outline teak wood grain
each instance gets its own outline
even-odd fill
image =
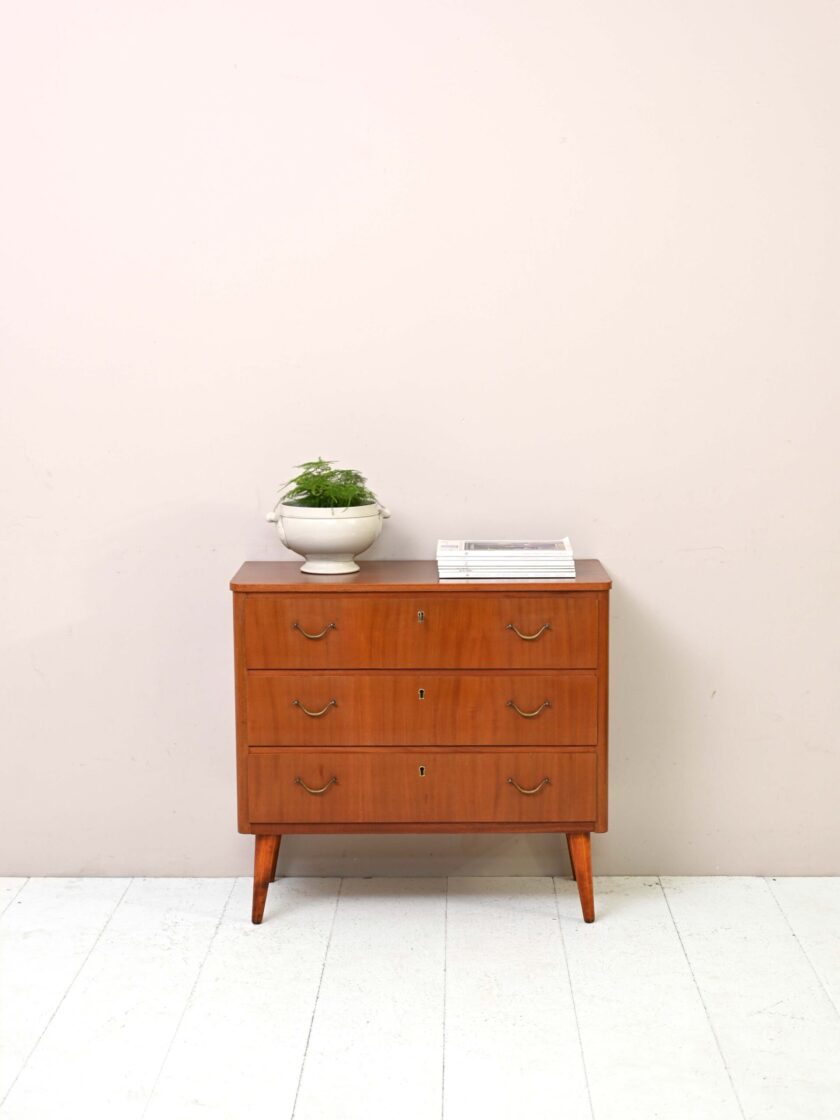
[[[598,600],[595,596],[510,593],[504,594],[483,593],[362,595],[327,594],[303,599],[297,594],[255,594],[247,596],[245,612],[245,652],[248,668],[309,669],[414,668],[593,669],[598,663]]]
[[[590,923],[594,921],[594,897],[592,875],[590,836],[589,832],[573,832],[568,834],[568,843],[573,872],[578,888],[582,911],[585,922]]]
[[[238,811],[240,831],[255,834],[254,922],[260,922],[283,833],[356,832],[565,832],[586,920],[594,918],[589,834],[607,829],[608,636],[610,579],[597,560],[580,560],[575,580],[499,581],[438,581],[433,561],[363,562],[359,573],[341,577],[304,576],[293,562],[248,562],[233,579]]]
[[[496,745],[594,745],[597,737],[597,675],[593,672],[522,673],[472,672],[292,672],[258,670],[247,673],[248,742],[252,745],[392,745],[477,744]]]
[[[253,752],[249,766],[249,805],[251,818],[257,823],[358,822],[518,822],[531,821],[580,822],[594,821],[596,804],[595,751],[456,749],[439,747],[424,749],[373,748],[364,752],[350,748],[332,751],[290,748]]]
[[[274,878],[281,839],[281,835],[258,835],[255,841],[254,885],[252,907],[252,922],[259,925],[262,920],[267,896],[268,886]]]
[[[510,593],[561,592],[565,594],[578,592],[607,591],[611,588],[610,578],[598,559],[576,559],[576,577],[572,579],[496,580],[438,580],[436,561],[361,561],[359,572],[347,575],[331,576],[311,575],[300,572],[300,563],[295,561],[249,561],[243,564],[231,581],[231,590],[248,593],[254,592],[320,594],[338,591],[343,593],[400,591],[404,593],[433,591],[437,594],[492,591]]]

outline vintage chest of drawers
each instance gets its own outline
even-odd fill
[[[586,922],[594,920],[590,835],[607,829],[608,614],[610,581],[598,560],[579,560],[574,581],[438,581],[435,563],[420,561],[366,562],[353,576],[303,576],[295,562],[248,562],[231,581],[234,598],[238,809],[239,831],[256,835],[252,921],[260,923],[283,833],[402,832],[564,832]]]

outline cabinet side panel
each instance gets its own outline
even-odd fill
[[[238,828],[240,832],[252,832],[248,812],[248,754],[247,731],[247,675],[245,653],[245,602],[247,597],[245,593],[233,592],[234,649],[236,740],[237,802]]]
[[[608,761],[609,657],[609,614],[610,600],[608,591],[597,593],[598,597],[598,728],[597,817],[596,832],[606,832],[608,827]]]

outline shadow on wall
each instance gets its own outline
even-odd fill
[[[710,755],[705,724],[715,693],[707,694],[697,682],[721,679],[721,669],[685,640],[685,632],[661,624],[666,611],[658,601],[656,612],[621,584],[612,590],[610,704],[610,832],[596,841],[601,874],[663,874],[663,852],[668,852],[672,864],[679,864],[681,853],[672,847],[702,825],[708,809],[700,793],[708,784]]]
[[[697,651],[659,623],[657,615],[623,586],[616,586],[611,595],[610,797],[610,833],[593,837],[593,856],[597,874],[658,874],[663,847],[673,833],[686,834],[697,810],[692,804],[692,789],[700,784],[707,762],[702,749],[696,680],[713,672]],[[363,874],[368,875],[534,875],[570,873],[565,842],[557,834],[460,834],[456,835],[287,837],[282,844],[280,865],[282,873],[293,875]]]

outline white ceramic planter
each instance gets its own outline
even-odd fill
[[[276,523],[279,538],[287,548],[306,557],[300,571],[311,574],[344,574],[360,571],[355,558],[371,546],[381,533],[383,520],[391,516],[388,510],[376,504],[344,508],[315,508],[281,504],[276,510],[267,514],[267,519]]]

